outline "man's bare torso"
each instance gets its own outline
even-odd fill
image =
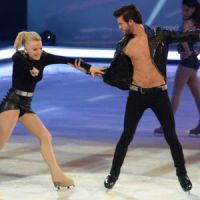
[[[159,86],[166,83],[165,82],[164,78],[162,75],[158,70],[151,57],[150,54],[148,43],[147,34],[142,34],[144,35],[134,37],[134,38],[130,40],[126,47],[122,50],[131,60],[134,67],[133,80],[132,84],[145,88],[149,88]]]

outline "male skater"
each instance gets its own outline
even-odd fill
[[[186,32],[178,32],[165,30],[161,28],[152,29],[142,24],[142,17],[140,12],[136,6],[132,4],[128,5],[125,5],[114,11],[114,16],[117,20],[119,29],[124,33],[124,36],[118,44],[114,58],[110,68],[104,77],[104,81],[111,84],[126,89],[128,86],[130,90],[126,107],[124,123],[124,129],[115,151],[110,173],[107,177],[104,182],[105,187],[109,189],[113,187],[119,176],[121,167],[127,152],[128,147],[135,133],[136,127],[144,112],[147,108],[151,108],[155,114],[163,128],[165,138],[170,148],[179,182],[184,191],[188,191],[192,189],[192,184],[187,175],[182,147],[176,135],[174,118],[170,102],[168,97],[166,79],[166,64],[169,44],[173,42],[190,41],[195,41],[200,40],[200,31]],[[132,63],[132,74],[127,74],[127,79],[124,78],[125,67],[130,72],[130,66]],[[117,79],[123,71],[123,77]],[[132,79],[130,83],[130,75]],[[121,62],[125,63],[122,66]],[[128,58],[130,62],[126,61]]]
[[[113,85],[122,89],[130,89],[126,107],[124,123],[124,129],[116,148],[110,173],[105,179],[104,184],[106,188],[111,189],[116,182],[119,176],[121,167],[127,152],[128,147],[135,133],[136,127],[144,112],[147,108],[151,108],[160,122],[163,128],[165,138],[170,147],[170,148],[179,182],[184,191],[188,191],[192,189],[192,184],[187,174],[182,147],[176,135],[174,118],[170,102],[167,91],[166,76],[166,64],[169,44],[173,42],[192,41],[196,41],[200,40],[200,31],[180,32],[171,31],[160,28],[152,29],[142,24],[142,17],[140,12],[134,4],[125,5],[114,11],[114,16],[117,20],[119,28],[124,34],[124,36],[117,46],[114,58],[111,64],[103,78],[106,83]],[[80,63],[75,65],[81,70],[84,71],[84,69],[80,67]]]

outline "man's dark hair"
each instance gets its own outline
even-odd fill
[[[133,4],[128,4],[130,5],[124,5],[118,9],[113,12],[113,16],[116,18],[120,17],[122,16],[124,21],[127,22],[131,19],[134,20],[135,23],[142,24],[142,16],[138,8]]]

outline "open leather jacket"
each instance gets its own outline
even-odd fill
[[[162,74],[166,82],[166,66],[168,51],[169,44],[179,42],[190,41],[194,42],[200,40],[200,30],[192,31],[183,31],[185,32],[165,30],[159,27],[153,29],[147,26],[144,26],[148,39],[149,46],[150,52],[152,59],[152,61],[155,65],[161,74]],[[125,35],[117,44],[115,54],[110,66],[106,71],[105,75],[103,77],[104,82],[117,87],[124,90],[128,90],[132,80],[133,71],[134,67],[133,67],[130,59],[127,55],[123,54],[123,48],[126,46],[130,39],[134,38],[133,34]]]

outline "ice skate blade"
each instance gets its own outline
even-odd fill
[[[111,189],[107,188],[106,191],[106,193],[112,192],[110,191],[114,188],[109,188]]]
[[[190,200],[191,198],[191,192],[189,191],[187,191],[187,200]]]
[[[68,186],[58,182],[54,182],[54,186],[57,190],[58,191],[69,189],[71,189],[76,186],[74,185],[70,185]]]

